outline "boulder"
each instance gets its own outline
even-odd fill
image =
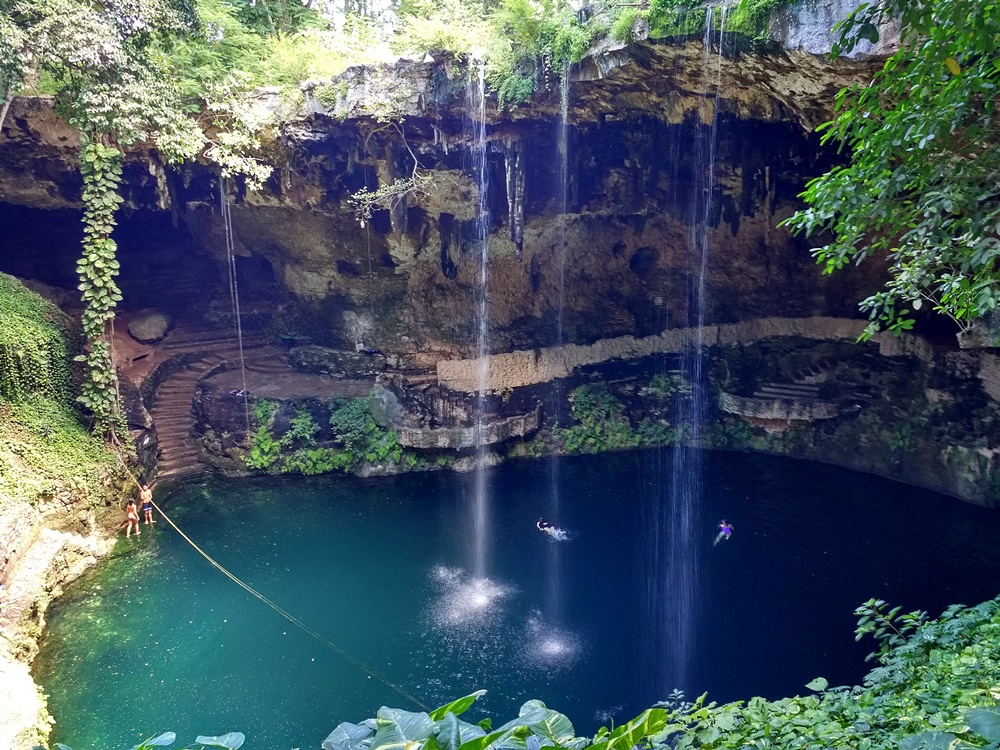
[[[141,343],[148,344],[157,342],[164,338],[173,324],[173,320],[170,315],[153,310],[144,310],[129,321],[128,332],[132,338]]]

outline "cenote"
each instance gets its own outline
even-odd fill
[[[652,469],[663,460],[655,451],[560,459],[562,514],[556,521],[571,537],[555,543],[534,527],[549,498],[547,462],[511,461],[486,475],[494,500],[487,606],[476,609],[468,592],[470,476],[438,472],[388,478],[220,479],[180,486],[160,500],[179,526],[211,556],[372,670],[376,678],[308,636],[215,571],[163,521],[137,539],[119,541],[113,557],[74,585],[52,614],[35,671],[58,721],[58,738],[79,750],[129,746],[154,732],[173,730],[181,737],[241,730],[256,748],[315,747],[338,722],[370,717],[381,704],[418,709],[378,678],[385,678],[432,707],[479,688],[489,691],[473,711],[504,719],[528,698],[536,697],[573,718],[580,733],[630,717],[678,687],[722,701],[796,694],[817,675],[839,685],[860,682],[872,643],[853,640],[853,608],[871,596],[936,615],[951,602],[974,604],[995,595],[1000,565],[1000,516],[917,488],[816,463],[725,452],[706,453],[706,481],[697,550],[702,566],[689,684],[676,685],[658,675],[644,631],[649,547],[646,507],[661,480]],[[561,559],[560,606],[554,608],[546,572],[554,544]],[[735,525],[732,540],[712,546],[718,517]]]

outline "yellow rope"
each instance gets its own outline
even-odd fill
[[[257,591],[228,570],[208,554],[179,528],[173,521],[154,501],[150,500],[151,504],[179,535],[210,564],[230,580],[332,651],[370,675],[418,706],[427,711],[431,711],[430,707],[401,687],[379,673],[304,623],[286,610]],[[137,487],[141,490],[141,484],[123,464],[123,467]]]

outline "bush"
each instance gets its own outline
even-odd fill
[[[69,319],[57,306],[29,290],[14,277],[0,273],[0,399],[19,401],[41,396],[69,404],[71,400],[69,377],[69,355],[66,341]]]

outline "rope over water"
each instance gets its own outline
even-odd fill
[[[430,707],[405,689],[367,665],[306,624],[232,573],[207,553],[178,527],[175,522],[151,499],[151,504],[177,533],[212,566],[241,588],[269,607],[291,623],[329,649],[385,685],[400,695],[426,711],[432,711]],[[141,488],[140,483],[124,465],[123,467],[137,487]]]

